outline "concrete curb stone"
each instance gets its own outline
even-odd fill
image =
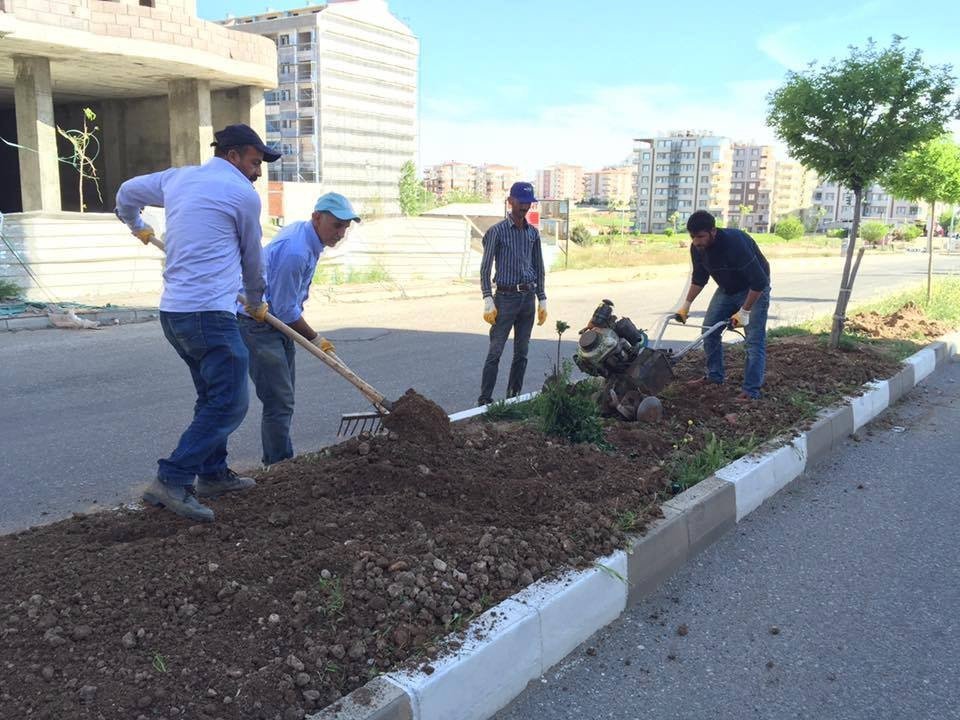
[[[516,697],[526,686],[631,605],[650,595],[671,574],[812,466],[828,457],[845,439],[900,399],[937,368],[959,353],[960,333],[954,333],[910,356],[892,379],[867,383],[864,394],[820,412],[811,426],[796,436],[765,444],[763,454],[744,457],[661,505],[664,517],[652,522],[644,534],[635,538],[628,552],[619,551],[596,564],[606,567],[566,573],[557,578],[539,581],[487,611],[467,629],[467,639],[457,653],[436,661],[433,673],[402,671],[390,672],[385,679],[406,693],[411,713],[396,694],[387,696],[385,703],[366,706],[366,714],[354,712],[357,692],[367,701],[370,685],[384,680],[380,677],[310,719],[325,720],[485,720]],[[330,714],[340,704],[345,709]]]

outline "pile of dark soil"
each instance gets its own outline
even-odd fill
[[[865,334],[875,338],[901,340],[936,339],[950,332],[952,328],[940,322],[928,319],[923,308],[911,302],[889,315],[884,315],[874,312],[856,314],[847,323],[848,330]]]
[[[448,414],[435,403],[409,388],[406,393],[395,402],[389,414],[383,418],[383,423],[388,429],[397,433],[405,439],[413,442],[440,443],[450,441],[450,424]]]
[[[260,474],[256,490],[215,501],[217,523],[196,526],[162,510],[122,511],[86,516],[0,538],[0,640],[0,718],[112,719],[301,718],[408,658],[429,664],[442,637],[477,613],[545,575],[567,567],[581,567],[625,544],[625,530],[638,530],[658,512],[657,499],[669,482],[667,468],[681,434],[691,435],[686,452],[697,452],[710,432],[766,437],[803,417],[803,409],[788,398],[802,386],[813,396],[838,394],[897,368],[870,352],[832,354],[813,344],[781,342],[770,346],[767,400],[742,407],[733,402],[742,371],[736,351],[730,352],[731,384],[692,392],[678,381],[664,397],[664,421],[657,425],[611,423],[607,432],[614,451],[549,441],[526,425],[476,422],[455,426],[404,410],[429,402],[409,392],[396,405],[390,435],[358,438],[318,454],[296,458]],[[690,360],[679,368],[680,381],[700,373],[700,365]]]

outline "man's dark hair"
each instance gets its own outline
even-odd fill
[[[716,224],[714,216],[706,210],[698,210],[691,214],[687,221],[686,225],[687,231],[691,234],[695,234],[701,232],[708,232],[716,228]]]

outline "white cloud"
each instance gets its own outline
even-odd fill
[[[708,97],[671,84],[635,85],[599,87],[580,102],[544,104],[535,115],[516,119],[501,116],[503,105],[494,101],[484,108],[472,107],[470,113],[444,112],[440,103],[425,102],[421,122],[421,164],[426,165],[452,160],[474,163],[491,162],[517,165],[531,175],[536,169],[555,162],[567,162],[594,168],[622,162],[632,151],[633,139],[685,129],[710,131],[737,141],[774,142],[773,133],[765,126],[766,94],[777,86],[777,80],[732,83],[712,89]]]

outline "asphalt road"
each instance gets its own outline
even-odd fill
[[[536,720],[759,719],[902,720],[908,718],[960,719],[960,578],[958,566],[960,486],[955,469],[960,447],[960,365],[951,363],[863,434],[862,442],[850,441],[826,463],[803,476],[677,573],[652,597],[638,604],[578,649],[496,716],[496,720]]]
[[[158,458],[169,453],[191,417],[194,392],[187,370],[163,338],[158,322],[88,331],[49,330],[0,334],[0,382],[4,391],[0,413],[0,533],[58,519],[97,506],[113,506],[137,497],[139,487],[152,478]],[[479,293],[379,303],[319,304],[308,307],[308,318],[337,344],[337,352],[352,368],[389,397],[396,397],[412,386],[451,412],[472,407],[478,394],[479,376],[487,345]],[[613,298],[620,313],[649,329],[656,317],[676,304],[685,283],[685,272],[677,270],[651,278],[583,286],[548,286],[551,320],[535,329],[527,373],[527,389],[538,387],[554,362],[556,347],[553,319],[565,319],[575,329],[583,325],[601,298]],[[297,407],[292,438],[298,451],[313,450],[334,440],[341,413],[368,409],[360,394],[313,358],[298,352]],[[835,258],[775,262],[771,323],[780,324],[832,311],[842,260]],[[875,256],[864,261],[854,299],[865,299],[923,279],[927,262],[923,255]],[[230,440],[231,465],[238,470],[256,466],[260,460],[259,403],[254,397],[247,419]],[[937,257],[938,273],[960,273],[960,257]],[[511,352],[509,346],[501,362],[501,379],[496,391],[503,392]],[[682,328],[672,339],[690,339],[696,334]],[[573,340],[564,341],[564,356],[573,354]],[[706,308],[706,298],[695,305],[694,311]]]

